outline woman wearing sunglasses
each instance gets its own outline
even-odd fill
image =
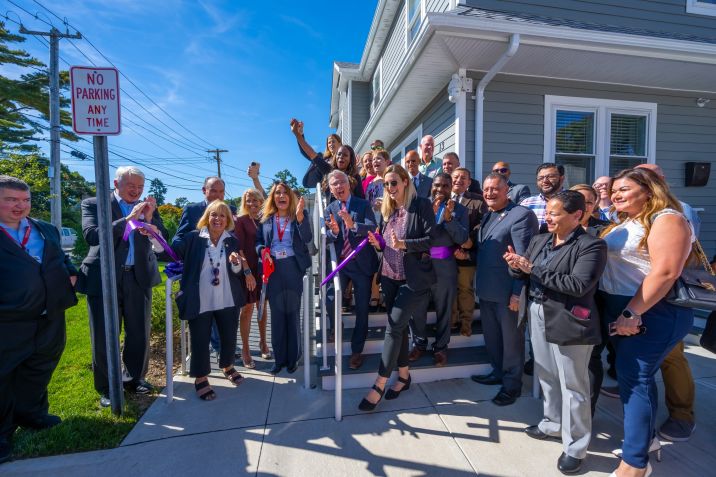
[[[307,268],[312,264],[307,245],[312,241],[312,230],[303,198],[298,199],[292,189],[284,182],[277,182],[272,187],[262,209],[261,222],[256,239],[256,251],[262,261],[262,251],[268,247],[270,253],[267,259],[275,268],[268,280],[266,293],[271,309],[271,337],[275,363],[270,372],[275,375],[285,366],[290,374],[296,371],[301,352],[300,341],[300,316],[301,298],[303,289],[302,280]]]
[[[244,266],[248,271],[248,265],[241,259],[238,240],[230,233],[235,229],[231,211],[224,201],[216,200],[209,204],[197,224],[197,229],[172,242],[172,248],[183,261],[183,268],[180,291],[176,298],[180,318],[188,321],[191,335],[191,349],[190,376],[195,377],[195,388],[198,398],[207,401],[212,400],[217,396],[207,381],[210,372],[209,343],[212,321],[216,321],[221,345],[219,364],[225,376],[236,387],[243,381],[243,377],[233,367],[238,325],[238,309],[244,305],[245,298],[241,280],[245,280],[247,290],[253,290],[256,284],[253,276],[244,274]]]
[[[410,317],[416,312],[415,305],[423,302],[422,298],[430,292],[430,287],[436,280],[430,253],[433,231],[435,227],[435,217],[430,199],[418,197],[408,172],[399,165],[392,165],[387,168],[384,178],[384,192],[380,219],[381,241],[375,234],[369,233],[369,241],[376,249],[384,251],[381,267],[381,283],[388,315],[388,322],[378,375],[371,390],[360,403],[359,410],[372,411],[385,394],[385,399],[394,399],[410,387],[411,381],[408,365],[408,325]],[[399,378],[386,394],[385,387],[388,379],[397,365]]]

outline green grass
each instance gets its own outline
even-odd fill
[[[14,454],[16,458],[23,458],[116,447],[132,428],[140,417],[139,405],[127,399],[122,417],[115,417],[109,408],[103,409],[99,408],[99,397],[94,389],[91,365],[91,349],[86,300],[82,296],[78,305],[66,311],[67,331],[67,344],[60,362],[54,373],[48,389],[50,412],[61,417],[64,421],[54,428],[38,431],[19,429],[14,436]]]

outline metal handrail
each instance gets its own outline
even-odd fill
[[[335,408],[335,421],[342,421],[342,318],[342,293],[339,274],[337,274],[333,277],[334,293],[334,316],[335,320],[334,327],[334,337],[335,351],[334,356]],[[334,271],[338,264],[335,248],[332,242],[328,248],[330,254],[331,268]]]
[[[310,293],[310,286],[309,275],[308,273],[303,276],[303,313],[304,335],[303,353],[304,369],[304,389],[310,389],[311,385],[310,374],[310,334],[311,306],[312,296]]]
[[[172,287],[173,283],[181,278],[181,275],[167,278],[165,285],[165,300],[166,298],[165,308],[166,348],[165,352],[166,358],[166,399],[167,403],[173,402],[173,306]],[[182,356],[185,350],[182,347]],[[182,366],[184,366],[184,360],[182,360]],[[183,328],[182,330],[182,339],[183,337]]]

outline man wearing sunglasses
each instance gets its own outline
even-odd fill
[[[536,183],[539,193],[522,200],[519,204],[532,210],[537,217],[541,231],[546,231],[545,212],[547,202],[558,193],[563,190],[564,174],[564,166],[553,163],[543,163],[537,168],[536,175]]]
[[[528,185],[524,184],[515,184],[510,181],[511,172],[509,163],[507,162],[501,161],[496,163],[492,168],[492,172],[503,175],[507,179],[508,187],[508,196],[511,201],[517,204],[531,195],[531,192]]]

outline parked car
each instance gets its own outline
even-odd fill
[[[61,245],[64,251],[73,251],[77,238],[77,234],[73,229],[66,227],[62,227],[61,241]]]

